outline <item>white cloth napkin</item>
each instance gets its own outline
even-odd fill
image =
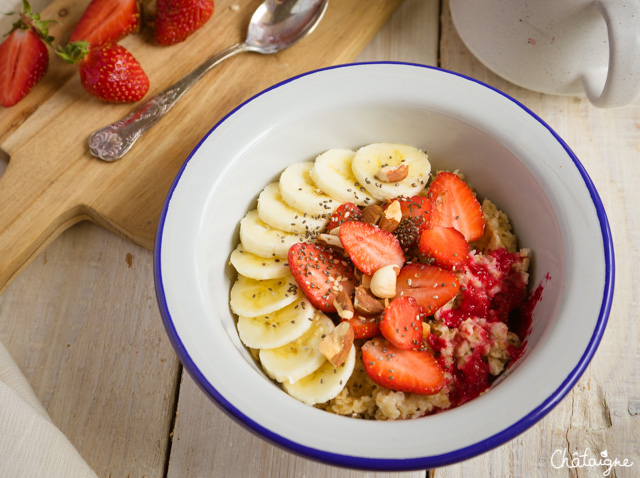
[[[0,477],[25,478],[64,478],[97,477],[65,436],[53,423],[31,388],[29,384],[4,346],[0,342]]]

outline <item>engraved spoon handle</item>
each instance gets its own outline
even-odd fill
[[[185,93],[205,74],[215,66],[238,53],[253,50],[248,44],[244,42],[232,46],[222,51],[210,58],[193,71],[172,85],[148,100],[131,113],[119,121],[95,131],[89,136],[89,146],[91,154],[106,161],[114,161],[124,156],[139,138],[174,106],[181,96]]]

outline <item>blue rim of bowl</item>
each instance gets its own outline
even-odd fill
[[[314,70],[295,76],[269,87],[241,104],[226,115],[204,136],[185,161],[177,175],[168,193],[159,221],[154,250],[154,273],[156,293],[163,322],[170,340],[181,362],[201,389],[229,415],[240,424],[278,446],[307,458],[337,466],[364,470],[397,471],[419,470],[444,466],[466,460],[502,445],[525,431],[539,421],[557,405],[573,387],[583,374],[598,348],[607,324],[613,297],[615,270],[613,242],[605,210],[595,186],[578,158],[564,141],[553,129],[531,110],[515,99],[495,88],[471,77],[437,67],[405,62],[380,61],[343,64]],[[333,453],[305,446],[277,434],[257,423],[242,413],[223,397],[204,376],[192,360],[178,335],[169,312],[163,287],[160,257],[164,225],[171,198],[189,161],[212,132],[243,107],[257,98],[300,78],[328,70],[357,67],[366,65],[399,65],[434,70],[462,78],[487,88],[511,101],[547,129],[567,153],[580,173],[593,201],[601,229],[605,261],[605,281],[603,298],[597,323],[589,343],[578,363],[559,387],[544,402],[521,419],[503,430],[475,444],[439,455],[407,459],[385,459],[369,458]]]

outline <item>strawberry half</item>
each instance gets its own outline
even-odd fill
[[[213,0],[157,0],[156,5],[156,13],[154,33],[156,42],[160,45],[169,45],[181,42],[207,22],[212,15],[214,10],[214,4]]]
[[[421,234],[418,246],[420,251],[429,262],[441,267],[451,270],[457,270],[467,260],[469,249],[469,245],[462,233],[451,227],[442,227],[436,226],[434,227],[425,229]]]
[[[423,312],[429,316],[433,315],[439,308],[457,295],[459,288],[459,283],[455,275],[436,266],[416,263],[412,263],[404,266],[399,273],[396,284],[397,292],[396,297],[413,297],[422,308]]]
[[[395,299],[386,307],[380,323],[380,330],[383,336],[391,343],[397,347],[406,350],[417,350],[421,348],[423,332],[422,321],[423,311],[414,298],[402,296]]]
[[[93,47],[97,47],[106,43],[115,43],[130,33],[139,31],[141,22],[140,13],[140,7],[137,0],[92,0],[85,10],[82,16],[76,25],[70,37],[69,42],[86,41]]]
[[[90,95],[107,102],[116,103],[135,102],[143,98],[149,88],[149,79],[139,63],[128,50],[118,44],[108,44],[95,48],[88,49],[88,42],[82,41],[69,44],[65,49],[60,49],[56,52],[67,62],[78,65],[81,83],[85,89]]]
[[[421,232],[426,227],[430,220],[431,204],[427,197],[421,196],[414,196],[412,197],[406,197],[398,198],[401,208],[403,218],[411,219]]]
[[[47,26],[50,21],[40,20],[39,14],[32,12],[29,3],[25,0],[19,20],[15,23],[9,35],[0,45],[0,105],[7,107],[13,106],[25,97],[45,74],[48,68],[49,60],[47,45],[51,45],[53,38],[49,36]]]
[[[480,239],[483,235],[485,226],[484,215],[480,204],[467,184],[455,174],[447,172],[440,172],[429,186],[428,197],[431,204],[431,226],[453,227],[464,235],[468,243]]]
[[[379,318],[377,317],[367,317],[356,314],[350,319],[341,319],[342,322],[346,321],[350,323],[354,331],[354,339],[368,339],[380,335],[380,327],[378,322]]]
[[[315,244],[297,243],[290,248],[288,254],[288,261],[289,267],[297,283],[305,295],[314,306],[325,312],[337,312],[334,303],[338,291],[343,288],[350,296],[355,288],[355,280],[352,268],[345,259]]]
[[[341,204],[331,216],[330,220],[325,231],[329,232],[338,227],[343,223],[349,221],[362,221],[363,217],[363,212],[356,204],[348,202],[347,203]]]
[[[392,234],[369,224],[358,221],[347,221],[340,226],[340,240],[349,256],[358,269],[369,276],[382,267],[389,265],[396,265],[401,268],[404,263],[404,255],[398,239]]]
[[[429,351],[406,350],[400,349],[381,337],[376,337],[366,342],[362,347],[362,359],[367,374],[375,383],[388,389],[410,393],[425,394],[434,394],[440,391],[444,385],[445,381],[443,370],[434,357]]]

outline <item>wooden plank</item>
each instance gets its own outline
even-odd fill
[[[107,164],[90,156],[86,140],[91,132],[121,118],[132,109],[131,105],[109,105],[96,100],[84,92],[72,67],[52,58],[50,72],[21,103],[12,108],[0,110],[0,131],[10,131],[2,139],[2,148],[10,157],[9,165],[0,180],[0,290],[59,233],[71,224],[88,218],[147,248],[152,248],[160,212],[170,186],[181,165],[198,142],[214,124],[234,107],[272,84],[308,70],[352,60],[374,36],[402,0],[354,0],[347,2],[331,2],[323,20],[313,34],[290,49],[275,55],[244,54],[219,65],[188,92],[171,112],[142,138],[123,160]],[[217,0],[215,16],[185,42],[168,47],[155,45],[151,28],[143,28],[140,34],[128,36],[120,42],[139,60],[151,80],[150,97],[190,72],[206,58],[243,39],[251,15],[260,2],[253,0]],[[55,0],[43,11],[43,16],[54,18],[64,12],[65,23],[55,26],[61,39],[65,39],[87,0]]]
[[[133,476],[163,477],[168,439],[174,410],[174,397],[178,378],[179,364],[161,323],[154,292],[152,258],[150,252],[90,223],[84,223],[67,231],[28,267],[0,296],[0,339],[14,358],[52,419],[98,475],[118,477]]]
[[[179,402],[169,464],[168,478],[208,476],[214,469],[217,476],[234,477],[258,476],[281,477],[303,476],[308,477],[396,477],[417,478],[427,476],[425,471],[402,473],[370,473],[341,469],[314,462],[289,453],[259,438],[237,424],[228,417],[200,391],[189,376],[184,374],[180,389]],[[439,1],[406,0],[373,41],[356,60],[361,61],[386,60],[416,61],[433,64],[437,57],[438,19]],[[409,24],[411,32],[406,32]]]
[[[522,102],[545,120],[573,149],[594,182],[605,206],[612,229],[616,258],[616,291],[608,326],[601,345],[586,372],[573,390],[545,419],[512,441],[490,452],[465,462],[436,470],[434,474],[436,478],[449,478],[473,476],[500,477],[540,476],[557,477],[573,476],[588,477],[602,477],[605,467],[553,468],[550,459],[556,450],[582,454],[588,448],[596,461],[605,450],[610,458],[627,459],[635,464],[632,468],[616,467],[609,476],[628,477],[637,476],[640,463],[640,445],[638,438],[640,391],[640,350],[637,343],[640,332],[638,260],[640,256],[640,221],[637,216],[640,193],[637,186],[640,176],[640,102],[624,108],[603,110],[594,108],[586,99],[550,96],[520,88],[497,76],[482,65],[464,46],[451,22],[447,1],[443,11],[441,47],[442,67],[471,76],[498,88]]]

